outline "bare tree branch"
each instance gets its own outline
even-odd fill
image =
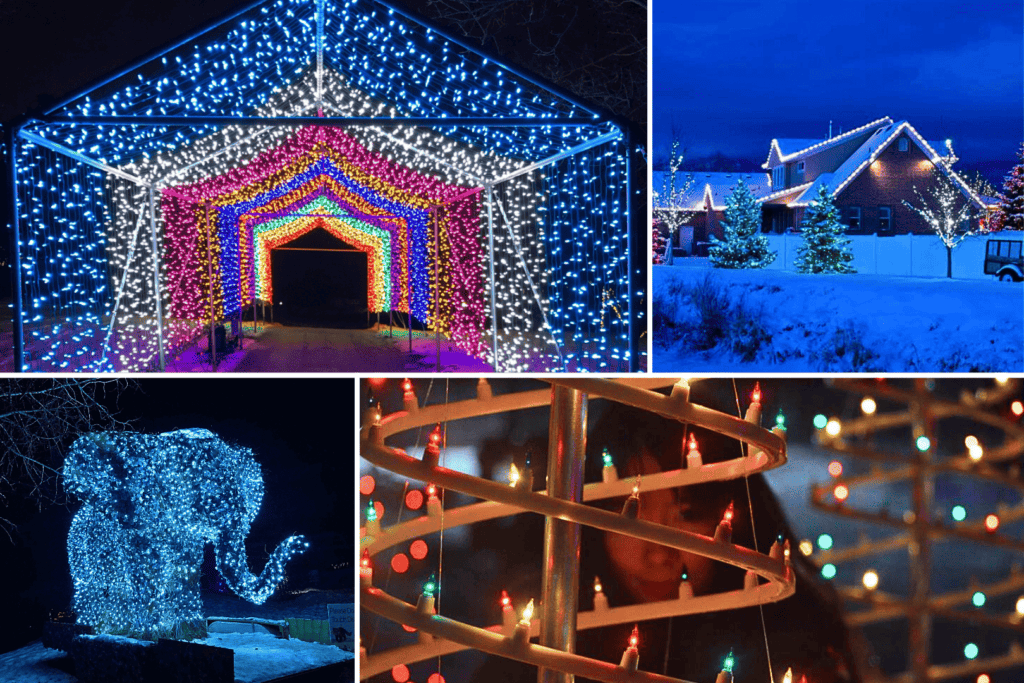
[[[108,396],[117,396],[130,381],[122,379],[95,379],[73,380],[0,378],[0,461],[0,511],[9,508],[9,494],[31,502],[38,507],[64,501],[59,479],[65,450],[77,436],[92,430],[129,428],[130,424],[117,418],[115,404],[107,401]],[[0,519],[0,528],[10,537],[16,524],[6,512]]]

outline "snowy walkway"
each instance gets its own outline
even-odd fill
[[[685,266],[679,267],[654,266],[652,271],[654,320],[653,369],[657,372],[721,371],[812,372],[880,371],[885,372],[1024,372],[1024,287],[1019,283],[869,275],[807,275],[781,271],[729,270]],[[750,363],[720,345],[704,353],[689,348],[685,337],[698,327],[699,317],[688,292],[709,274],[717,284],[717,289],[726,294],[733,307],[740,301],[771,337]],[[850,350],[856,348],[866,352],[856,363]]]

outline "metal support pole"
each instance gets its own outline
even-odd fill
[[[931,565],[931,550],[929,532],[931,513],[934,502],[934,474],[932,470],[932,450],[935,446],[934,417],[928,403],[930,394],[924,379],[916,379],[915,392],[923,400],[912,405],[914,438],[925,435],[933,446],[923,451],[915,448],[918,465],[914,472],[912,497],[914,517],[909,548],[910,556],[910,589],[909,636],[909,667],[914,683],[926,683],[930,681],[929,672],[931,637],[931,616],[928,611]]]
[[[545,525],[542,596],[540,610],[540,645],[567,652],[574,652],[577,621],[581,524],[547,516]],[[547,467],[547,494],[566,501],[581,502],[582,498],[586,445],[587,395],[578,390],[556,386],[552,388]],[[574,679],[572,675],[541,668],[538,672],[538,683],[571,683]]]
[[[439,217],[436,210],[432,209],[431,214],[434,225],[434,239],[435,243],[434,256],[435,305],[434,325],[435,329],[435,337],[437,352],[437,358],[436,371],[440,373],[440,335],[439,312],[440,295],[439,278]]]
[[[155,216],[156,212],[156,203],[155,199],[156,189],[155,184],[150,186],[150,220],[153,254],[153,273],[154,295],[156,307],[159,356],[159,368],[162,373],[166,368],[163,332],[162,299],[160,284],[159,268],[160,264],[157,233]]]
[[[209,346],[212,370],[216,371],[217,367],[217,363],[214,315],[213,286],[212,251],[211,232],[209,207],[209,200],[204,203],[205,213],[207,248],[208,293],[209,313]]]
[[[12,325],[13,329],[15,372],[26,371],[25,360],[23,317],[21,252],[17,179],[17,140],[20,124],[13,124],[5,129],[5,145],[7,152],[7,161],[5,168],[7,177],[5,185],[10,193],[9,199],[11,234],[11,282],[14,307]]]
[[[496,288],[494,262],[495,264],[493,217],[493,185],[487,185],[488,244],[489,249],[490,302],[492,322],[492,359],[494,371],[500,371],[500,367],[498,355],[498,346],[496,306],[495,292]]]

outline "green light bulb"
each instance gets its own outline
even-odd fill
[[[956,521],[964,521],[967,515],[967,512],[964,506],[960,505],[957,505],[952,508],[951,513],[952,518]]]
[[[373,502],[370,498],[366,510],[366,519],[369,523],[377,520],[377,515],[375,507]]]
[[[985,605],[986,600],[986,596],[984,592],[980,591],[976,591],[972,597],[972,604],[976,607],[980,608]]]
[[[603,465],[605,467],[610,467],[614,464],[611,456],[608,449],[604,448],[602,453]]]
[[[916,441],[916,446],[918,450],[923,452],[929,450],[931,443],[927,436],[919,436]]]
[[[831,563],[829,563],[822,566],[821,573],[824,579],[830,580],[834,578],[837,573],[837,569],[835,565]]]
[[[776,427],[785,430],[785,418],[783,414],[779,412],[776,417]]]
[[[730,673],[732,673],[735,663],[735,659],[731,648],[730,651],[723,663],[723,671]]]
[[[815,428],[819,429],[823,429],[827,424],[828,420],[826,416],[822,414],[819,414],[814,417],[813,424]]]

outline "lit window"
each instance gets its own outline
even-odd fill
[[[781,166],[774,167],[772,171],[772,184],[773,188],[781,188],[784,186],[785,172],[784,174],[785,169],[784,165],[779,165]]]
[[[802,160],[797,163],[797,172],[801,174],[803,174],[805,169],[805,162]]]
[[[898,148],[900,152],[907,152],[909,148],[909,140],[905,137],[901,137],[898,141]]]
[[[879,216],[879,222],[878,229],[879,233],[891,233],[893,230],[891,216],[891,207],[887,206],[878,206]]]

